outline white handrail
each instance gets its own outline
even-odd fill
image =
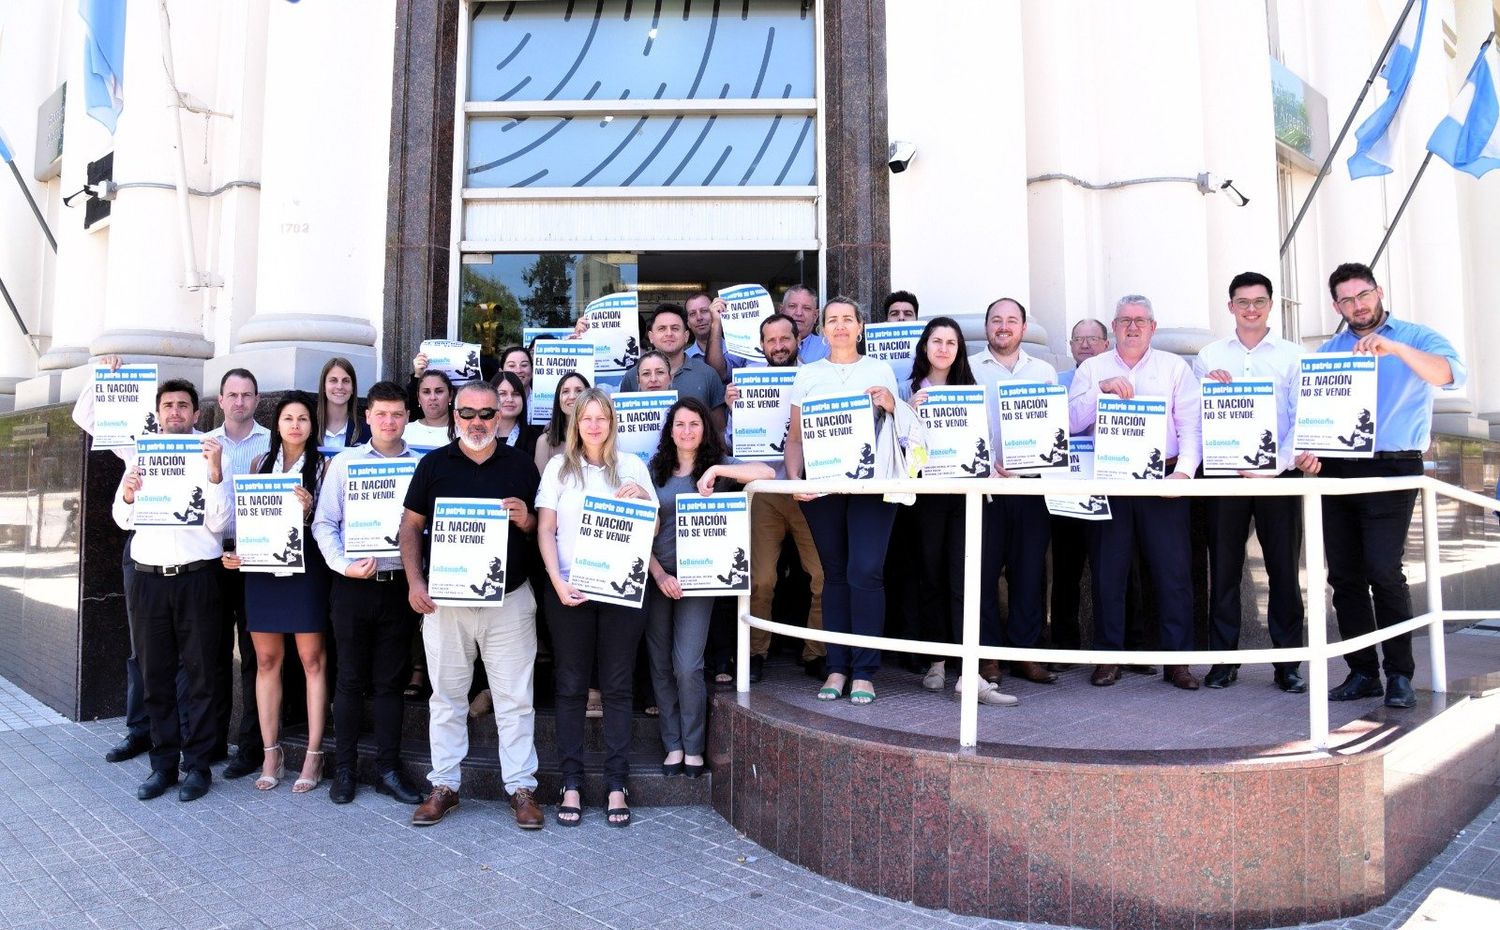
[[[817,481],[759,480],[746,485],[749,493],[965,494],[966,508],[962,642],[955,644],[815,630],[751,616],[748,595],[740,596],[737,644],[737,691],[748,692],[751,627],[798,638],[850,646],[951,656],[961,659],[960,747],[977,745],[978,667],[980,659],[1097,664],[1171,664],[1308,662],[1309,740],[1318,749],[1328,749],[1328,660],[1428,626],[1433,692],[1447,691],[1444,620],[1500,617],[1500,611],[1443,611],[1436,502],[1439,496],[1491,510],[1500,509],[1497,500],[1424,476],[1278,481],[1272,486],[1255,480],[1130,481],[1062,478],[920,479],[872,480],[849,485]],[[1132,651],[979,646],[979,603],[982,497],[1001,494],[1068,496],[1088,495],[1178,497],[1302,496],[1303,504],[1307,646],[1237,650]],[[1321,497],[1414,489],[1422,495],[1424,552],[1427,575],[1428,610],[1401,623],[1333,644],[1327,641]]]

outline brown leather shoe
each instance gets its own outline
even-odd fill
[[[1164,667],[1163,674],[1163,680],[1181,689],[1188,690],[1198,690],[1200,686],[1200,680],[1192,674],[1187,665],[1169,665]]]
[[[1090,679],[1091,685],[1102,687],[1112,685],[1118,681],[1121,673],[1119,665],[1109,664],[1102,664],[1095,667]]]
[[[544,822],[543,812],[535,800],[531,789],[522,787],[510,795],[510,804],[514,812],[517,825],[522,829],[530,830],[543,828]]]
[[[979,676],[983,679],[992,683],[997,684],[1000,682],[1002,675],[1000,668],[1000,664],[998,660],[980,660],[979,667]]]
[[[1025,662],[1012,662],[1011,669],[1013,676],[1035,683],[1044,684],[1056,683],[1057,675],[1048,670],[1039,663],[1027,661]]]
[[[454,790],[445,786],[435,786],[428,798],[413,812],[412,821],[413,826],[426,826],[436,824],[450,811],[459,806],[459,797]]]

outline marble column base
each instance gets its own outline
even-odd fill
[[[374,355],[375,329],[367,320],[345,315],[258,314],[238,328],[235,351],[206,361],[203,370],[204,384],[217,386],[224,372],[234,368],[244,368],[254,373],[261,393],[298,389],[315,392],[322,367],[330,358],[343,357],[353,363],[359,386],[366,388],[377,380],[379,368]]]
[[[89,353],[87,347],[75,346],[61,346],[50,349],[37,360],[37,376],[18,381],[12,393],[13,405],[10,409],[28,409],[60,402],[62,375],[64,370],[88,363]]]
[[[1476,438],[1500,438],[1500,433],[1496,431],[1500,424],[1492,424],[1481,418],[1465,413],[1440,413],[1434,413],[1432,424],[1432,431],[1448,434]]]

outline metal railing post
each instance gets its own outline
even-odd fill
[[[1304,539],[1307,585],[1306,592],[1306,609],[1308,644],[1312,651],[1308,663],[1309,740],[1317,749],[1327,749],[1329,741],[1327,622],[1326,599],[1327,574],[1324,559],[1324,538],[1321,507],[1322,494],[1308,493],[1303,497]]]
[[[737,598],[736,633],[736,692],[745,693],[749,691],[750,655],[750,645],[752,629],[745,619],[750,613],[750,595],[746,593]],[[752,492],[747,494],[747,509],[753,510],[749,506],[754,496]]]
[[[1429,658],[1431,666],[1431,691],[1438,693],[1447,692],[1446,679],[1445,631],[1443,612],[1442,581],[1437,515],[1437,490],[1429,486],[1422,489],[1423,535],[1427,590],[1427,609],[1433,618],[1429,627]]]
[[[979,609],[982,555],[982,493],[971,491],[965,494],[965,527],[962,653],[960,668],[960,679],[962,686],[959,742],[961,748],[974,748],[977,744],[977,716],[979,684],[977,649],[979,645]]]

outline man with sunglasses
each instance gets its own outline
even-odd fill
[[[433,691],[430,701],[431,795],[413,814],[413,826],[432,826],[458,805],[462,763],[468,752],[468,706],[476,653],[483,663],[493,700],[502,775],[518,827],[540,830],[544,818],[534,796],[538,759],[534,742],[533,673],[536,654],[536,601],[529,583],[531,550],[525,538],[536,531],[534,503],[541,479],[531,457],[497,439],[498,394],[488,382],[473,382],[460,388],[455,398],[457,440],[424,456],[408,488],[400,535],[402,558],[408,582],[410,607],[424,616],[423,639]],[[425,533],[438,498],[481,498],[499,500],[509,513],[504,601],[499,606],[471,607],[436,606],[429,595],[424,566],[428,543]]]
[[[1383,305],[1383,292],[1369,267],[1355,262],[1339,265],[1328,278],[1333,307],[1348,327],[1325,342],[1317,351],[1367,353],[1377,357],[1376,435],[1373,459],[1319,458],[1305,451],[1296,458],[1296,466],[1306,474],[1348,478],[1422,475],[1423,455],[1429,446],[1435,387],[1452,392],[1463,388],[1468,373],[1450,342],[1429,327],[1392,318]],[[1417,492],[1402,490],[1369,494],[1324,496],[1322,505],[1328,578],[1341,637],[1347,639],[1404,622],[1413,614],[1402,560]],[[1343,683],[1329,691],[1330,700],[1344,701],[1384,695],[1386,707],[1411,708],[1417,701],[1410,681],[1415,669],[1410,633],[1383,642],[1385,686],[1380,683],[1380,664],[1374,646],[1345,655],[1351,671]]]
[[[335,572],[330,598],[331,625],[338,657],[334,702],[335,768],[329,799],[338,805],[353,801],[357,790],[358,743],[367,691],[370,695],[372,726],[376,747],[377,791],[405,804],[418,804],[423,798],[398,769],[403,709],[403,690],[409,673],[410,647],[416,617],[409,605],[406,579],[397,556],[350,558],[345,555],[346,519],[345,500],[350,463],[417,457],[402,438],[408,418],[406,391],[394,382],[381,380],[370,388],[365,416],[371,432],[370,442],[341,451],[327,464],[311,530],[329,567]]]

